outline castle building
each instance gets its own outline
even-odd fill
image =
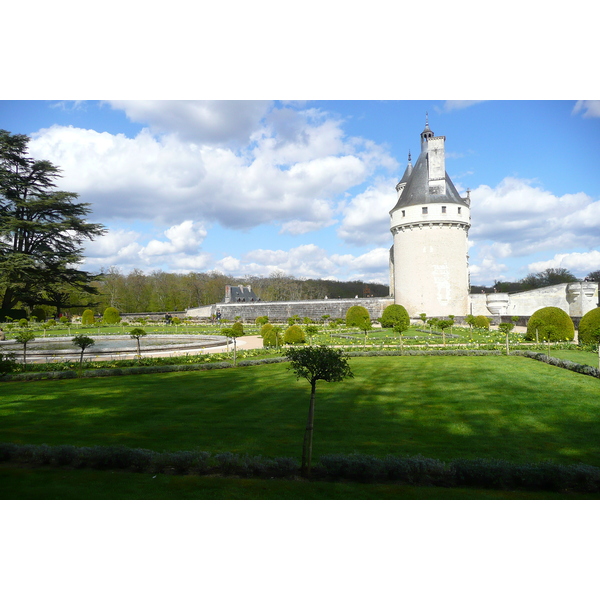
[[[462,316],[469,313],[468,234],[471,219],[469,194],[464,198],[460,196],[445,170],[445,136],[435,136],[426,119],[425,128],[421,134],[421,152],[413,167],[409,152],[409,162],[402,178],[396,187],[398,201],[390,212],[393,243],[390,253],[390,293],[394,298],[394,302],[405,307],[412,318],[424,313],[431,317],[439,317],[451,315]]]

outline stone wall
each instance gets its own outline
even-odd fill
[[[292,316],[297,315],[301,318],[308,317],[314,320],[321,319],[323,315],[330,315],[331,319],[344,318],[349,307],[357,305],[364,306],[369,312],[373,320],[381,317],[384,309],[393,303],[393,298],[356,298],[352,299],[338,299],[316,300],[281,302],[249,302],[223,303],[187,310],[187,317],[206,318],[220,310],[222,318],[233,320],[237,315],[245,322],[253,322],[257,317],[268,316],[271,322],[284,322]]]
[[[579,318],[598,306],[599,295],[597,282],[573,282],[544,287],[522,292],[489,294],[471,294],[469,298],[471,314],[490,316],[512,315],[519,316],[530,316],[540,308],[551,307],[559,307],[573,318]]]

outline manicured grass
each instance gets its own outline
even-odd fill
[[[551,347],[550,352],[550,356],[566,360],[581,364],[599,368],[598,352],[593,352],[578,350],[553,350]]]
[[[337,384],[318,383],[315,423],[314,455],[357,452],[382,456],[388,454],[417,454],[447,460],[458,458],[495,458],[518,462],[550,460],[563,463],[580,462],[600,466],[600,381],[522,357],[418,356],[362,358],[350,359],[356,378]],[[218,371],[160,374],[77,380],[0,383],[0,442],[90,445],[121,445],[159,450],[197,449],[218,452],[230,451],[267,456],[299,456],[308,406],[309,387],[306,381],[296,381],[284,363]]]
[[[140,474],[136,473],[60,469],[45,467],[30,469],[0,464],[0,498],[24,500],[48,499],[77,500],[93,499],[132,500],[173,500],[177,499],[196,500],[255,500],[270,499],[293,500],[325,500],[329,499],[346,500],[489,500],[600,499],[600,494],[587,494],[493,490],[481,490],[465,488],[420,487],[405,485],[348,483],[340,482],[311,482],[291,480],[270,480],[209,477]]]

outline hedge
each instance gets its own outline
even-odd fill
[[[536,329],[540,340],[558,341],[567,340],[573,340],[574,336],[574,326],[573,322],[567,313],[558,307],[545,307],[534,312],[529,319],[527,326],[526,339],[531,340],[536,340]]]
[[[600,306],[587,312],[582,318],[579,324],[578,333],[578,338],[579,344],[587,344],[598,343],[600,340]]]
[[[447,462],[419,455],[413,456],[388,455],[384,457],[358,454],[330,454],[321,456],[313,468],[313,479],[333,481],[342,480],[366,483],[378,482],[417,485],[503,489],[547,490],[557,492],[600,493],[600,468],[582,463],[564,465],[550,462],[530,463],[514,463],[493,459],[458,459]],[[299,474],[299,462],[293,457],[268,458],[224,452],[213,455],[209,452],[197,450],[193,451],[159,452],[146,449],[117,446],[78,447],[67,445],[54,446],[7,443],[0,443],[0,462],[24,463],[29,466],[44,466],[97,469],[126,469],[134,472],[203,475],[213,474],[246,477],[279,478],[296,478]]]

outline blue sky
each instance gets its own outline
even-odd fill
[[[434,134],[446,136],[446,170],[461,193],[471,189],[472,213],[470,260],[473,284],[492,284],[495,279],[514,280],[547,267],[566,267],[579,276],[600,268],[600,102],[565,101],[351,101],[80,101],[0,100],[0,128],[31,136],[30,151],[33,157],[50,160],[64,169],[60,188],[79,193],[81,201],[92,203],[91,219],[108,227],[110,233],[86,246],[85,268],[94,271],[116,267],[127,273],[134,268],[177,272],[218,270],[234,276],[267,275],[277,269],[298,277],[361,279],[388,283],[387,255],[391,242],[388,211],[395,205],[395,186],[406,166],[409,149],[416,161],[426,111]]]

